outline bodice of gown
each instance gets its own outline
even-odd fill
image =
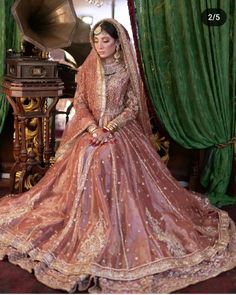
[[[127,94],[128,87],[129,81],[129,76],[126,70],[124,63],[120,62],[121,63],[104,64],[105,83],[106,89],[106,98],[105,111],[103,115],[99,121],[99,125],[104,125],[122,113],[125,107],[125,102]]]

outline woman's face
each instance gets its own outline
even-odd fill
[[[100,58],[104,59],[109,57],[113,55],[115,52],[118,41],[116,40],[107,33],[104,31],[103,31],[98,35],[94,36],[94,45],[96,50],[100,57]]]

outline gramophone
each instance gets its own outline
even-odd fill
[[[89,35],[90,27],[77,17],[74,8],[72,0],[16,0],[12,7],[12,13],[21,31],[24,40],[23,45],[23,53],[19,56],[12,54],[7,58],[7,62],[5,79],[15,80],[24,82],[28,81],[33,82],[42,79],[48,83],[62,79],[64,83],[64,95],[68,97],[73,97],[76,86],[74,80],[77,69],[64,64],[60,64],[49,59],[47,53],[54,49],[64,49],[68,52],[75,52],[74,48],[76,48],[76,55],[73,56],[78,66],[82,64],[91,49],[89,41]]]
[[[3,81],[2,88],[13,109],[14,119],[14,130],[13,151],[15,162],[10,172],[10,185],[12,192],[17,189],[21,192],[35,184],[45,173],[50,165],[55,149],[55,133],[53,130],[55,107],[60,97],[73,97],[75,89],[74,75],[77,73],[76,69],[72,69],[65,71],[58,63],[47,58],[47,54],[41,54],[57,48],[70,48],[75,40],[80,48],[76,60],[79,65],[83,62],[90,50],[89,41],[89,33],[90,27],[77,18],[73,6],[72,0],[16,0],[12,8],[13,15],[23,35],[24,43],[24,54],[11,54],[7,59],[6,73]],[[63,75],[63,80],[60,76],[60,68]]]

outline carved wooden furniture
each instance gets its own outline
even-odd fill
[[[51,139],[53,136],[50,132],[50,118],[52,113],[59,98],[63,92],[63,82],[57,78],[56,63],[36,58],[19,58],[15,60],[9,59],[7,62],[7,72],[2,87],[4,92],[14,111],[14,121],[15,135],[13,153],[14,151],[15,162],[10,172],[11,191],[14,191],[16,183],[16,176],[18,173],[18,191],[21,192],[26,188],[30,188],[25,185],[27,177],[36,175],[37,180],[44,175],[50,164],[50,158],[53,153],[53,147],[51,144]]]

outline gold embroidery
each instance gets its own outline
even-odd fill
[[[168,271],[158,274],[145,277],[143,279],[131,280],[126,281],[103,278],[99,279],[102,293],[116,293],[118,289],[120,293],[152,293],[163,294],[170,293],[177,290],[215,276],[224,271],[231,269],[235,264],[232,258],[235,258],[236,252],[234,247],[234,251],[229,254],[229,252],[225,253],[220,259],[215,260],[214,256],[209,262],[204,262],[202,265],[200,264],[194,266],[181,268],[179,269],[176,268],[172,271]],[[232,239],[232,244],[235,244],[235,235],[233,241]]]
[[[215,255],[228,249],[226,248],[230,241],[229,221],[230,221],[228,214],[226,212],[218,210],[219,218],[219,239],[215,243],[213,247],[209,246],[202,250],[197,251],[180,257],[173,257],[159,259],[155,261],[132,268],[128,269],[115,269],[107,267],[102,266],[97,264],[93,264],[90,271],[94,274],[99,274],[100,276],[118,280],[127,280],[138,279],[143,277],[149,275],[160,273],[168,270],[172,268],[183,267],[188,267],[196,265],[200,263],[204,260],[214,259]],[[235,240],[235,231],[234,227],[234,242]],[[236,252],[235,255],[236,258]]]
[[[94,260],[98,255],[101,251],[105,245],[106,240],[105,237],[106,237],[105,232],[106,227],[105,226],[105,221],[102,215],[102,211],[99,211],[99,219],[96,225],[95,226],[93,231],[81,245],[79,254],[77,258],[78,263],[82,263],[89,266],[91,262],[95,261]]]
[[[113,185],[115,192],[114,191],[114,196],[116,207],[116,211],[117,211],[119,231],[122,244],[123,253],[127,269],[128,267],[129,269],[128,261],[125,250],[125,246],[123,234],[121,224],[121,218],[120,213],[118,200],[117,185],[117,175],[116,164],[115,155],[113,149],[110,144],[110,150],[112,158],[113,167],[112,168],[112,177],[114,180]]]
[[[75,141],[79,136],[83,136],[87,134],[83,133],[88,127],[89,126],[95,122],[92,120],[89,121],[87,121],[85,125],[81,128],[77,132],[70,140],[61,146],[60,145],[57,151],[56,150],[55,160],[57,161],[61,160],[66,152],[74,145]]]
[[[217,232],[218,233],[217,229],[211,226],[195,226],[196,230],[203,234],[207,236],[213,237],[216,236]]]
[[[100,118],[103,117],[106,107],[106,87],[105,83],[104,70],[102,66],[101,62],[98,58],[97,63],[97,68],[98,76],[97,74],[98,79],[97,82],[97,86],[98,100],[100,103]],[[102,126],[99,122],[99,126],[102,127]]]
[[[229,247],[225,247],[229,244],[229,220],[227,215],[224,211],[220,218],[219,226],[220,236],[219,242],[213,247],[209,247],[202,251],[193,253],[179,258],[164,259],[150,263],[131,269],[123,270],[119,270],[94,264],[89,272],[90,274],[106,278],[115,284],[115,280],[121,280],[125,291],[125,287],[132,289],[133,284],[129,280],[136,280],[153,274],[157,275],[157,281],[152,285],[153,291],[160,290],[164,293],[186,286],[185,284],[195,283],[217,274],[228,269],[232,268],[235,264],[236,251],[234,246],[236,242],[235,232],[235,228],[233,224],[230,225],[233,233],[234,233]],[[71,292],[80,280],[81,274],[81,269],[80,265],[66,263],[57,259],[48,268],[43,264],[37,261],[42,261],[43,257],[46,253],[38,249],[40,255],[34,257],[36,261],[32,261],[32,258],[21,254],[15,250],[8,246],[4,249],[4,244],[0,244],[0,257],[7,255],[18,258],[11,261],[20,265],[29,271],[34,268],[37,279],[47,285],[54,288],[60,288]],[[174,278],[175,275],[178,279],[172,284],[164,284],[160,286],[156,283],[165,278]],[[12,240],[16,238],[8,233],[2,239],[6,238],[6,245],[10,245]],[[19,241],[18,245],[14,245],[19,249],[19,244],[25,245],[26,249],[30,248],[25,241]],[[200,270],[204,269],[205,273],[193,276],[194,271]],[[220,259],[216,259],[215,253],[224,250]],[[198,264],[205,259],[210,261],[209,268],[207,269],[206,263]],[[176,268],[183,268],[183,279],[181,280],[181,275]],[[175,267],[175,271],[169,271],[162,274],[160,273]],[[223,264],[214,267],[215,263],[221,263]],[[186,275],[188,275],[187,283],[186,282]]]
[[[173,234],[168,233],[163,231],[159,225],[158,226],[158,221],[153,218],[147,208],[146,209],[146,214],[148,218],[149,222],[152,227],[152,228],[155,233],[158,240],[165,242],[167,245],[167,247],[171,254],[177,257],[182,256],[186,254],[186,250],[185,249],[178,238]]]
[[[153,182],[155,185],[165,198],[165,199],[169,204],[173,210],[177,215],[182,216],[181,212],[180,212],[173,206],[172,205],[170,201],[164,192],[161,188],[160,186],[155,179],[154,180],[152,173],[151,175],[150,167],[147,167],[147,166],[144,159],[140,158],[140,156],[136,149],[133,149],[133,150],[136,154],[140,162],[145,167],[146,171],[146,173],[151,177],[149,178],[153,179]],[[123,132],[123,130],[121,130],[123,137],[127,139],[128,142],[129,140],[129,136],[125,133],[127,132]],[[165,165],[163,163],[162,165],[164,166],[160,167],[162,170],[163,173],[163,169],[167,169]],[[153,160],[156,161],[156,158]]]
[[[33,208],[32,204],[31,206],[20,208],[17,211],[11,212],[6,213],[6,216],[5,214],[1,214],[0,224],[1,226],[6,225],[7,225],[13,220],[20,217],[29,211],[33,209]]]
[[[150,294],[152,290],[153,280],[153,276],[149,276],[138,280],[126,281],[124,284],[124,281],[116,281],[104,278],[99,279],[101,290],[102,288],[102,293],[109,293],[113,294],[117,293],[117,290],[119,290],[119,293],[123,293],[128,294],[132,293],[141,294]]]

